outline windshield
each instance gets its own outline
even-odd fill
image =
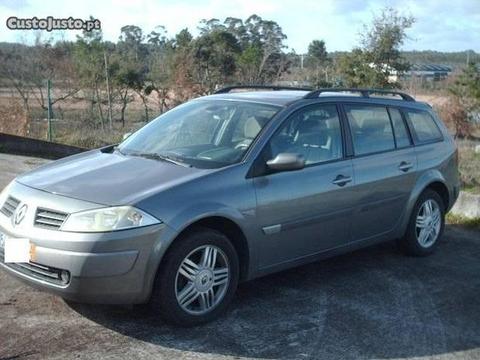
[[[176,163],[202,168],[216,168],[239,162],[259,132],[280,108],[276,106],[254,103],[223,100],[198,100],[186,103],[171,110],[154,120],[132,135],[119,145],[118,149],[123,155],[142,156],[162,160],[169,160]]]

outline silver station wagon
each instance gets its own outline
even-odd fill
[[[130,304],[149,303],[152,309],[167,321],[182,326],[196,325],[214,319],[227,309],[239,282],[395,238],[408,254],[422,256],[432,253],[438,246],[444,227],[444,216],[458,197],[457,151],[454,141],[429,105],[417,101],[405,93],[358,89],[322,89],[311,91],[296,88],[248,86],[226,88],[176,107],[152,121],[120,144],[86,152],[50,163],[15,179],[3,191],[0,197],[0,268],[30,284],[74,301],[91,303]],[[23,261],[12,261],[16,256],[23,256]]]

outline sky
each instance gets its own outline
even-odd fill
[[[87,19],[91,16],[100,20],[105,39],[117,42],[122,25],[137,25],[147,34],[160,24],[166,27],[168,36],[172,36],[186,26],[194,35],[198,33],[197,27],[201,19],[235,17],[245,19],[252,14],[256,14],[265,19],[277,21],[287,36],[286,44],[290,50],[300,53],[307,52],[309,42],[314,39],[324,39],[328,51],[349,51],[360,42],[358,33],[363,29],[363,24],[368,24],[375,13],[387,6],[395,8],[405,15],[413,15],[417,21],[408,32],[410,38],[404,43],[403,50],[461,51],[471,49],[480,52],[480,0],[457,0],[453,1],[439,0],[116,0],[79,0],[75,1],[59,0],[0,0],[0,19],[2,28],[0,32],[0,41],[32,43],[35,36],[33,31],[9,30],[6,26],[6,19],[12,16],[23,18],[52,16],[58,18],[67,18],[71,16],[75,18]],[[78,31],[68,30],[55,32],[43,36],[48,37],[54,35],[55,39],[74,40]]]

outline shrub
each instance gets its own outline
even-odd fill
[[[21,105],[16,101],[10,101],[6,104],[5,104],[0,107],[0,133],[5,133],[13,135],[23,136],[27,136],[29,132],[29,118],[26,113],[23,109]]]
[[[472,127],[468,119],[468,115],[466,110],[462,104],[457,97],[451,96],[447,102],[439,107],[438,110],[440,116],[445,123],[449,129],[454,135],[455,138],[470,138],[472,135]]]

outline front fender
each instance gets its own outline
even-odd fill
[[[153,288],[156,274],[161,263],[166,253],[170,247],[177,238],[179,234],[193,224],[203,219],[214,217],[220,217],[225,218],[235,223],[242,231],[245,235],[248,241],[249,237],[245,230],[247,227],[244,222],[248,221],[240,211],[228,207],[223,204],[215,202],[206,202],[202,203],[196,203],[194,208],[185,208],[174,217],[170,219],[161,237],[156,245],[152,250],[149,260],[144,283],[145,302],[150,295]],[[252,259],[252,246],[248,245],[250,259]],[[252,271],[250,268],[248,272]]]
[[[218,202],[204,202],[202,203],[196,203],[194,207],[185,208],[170,219],[168,225],[174,229],[179,233],[192,224],[204,218],[217,216],[226,218],[236,223],[243,231],[243,227],[242,225],[245,220],[245,216],[237,209],[232,208]]]

